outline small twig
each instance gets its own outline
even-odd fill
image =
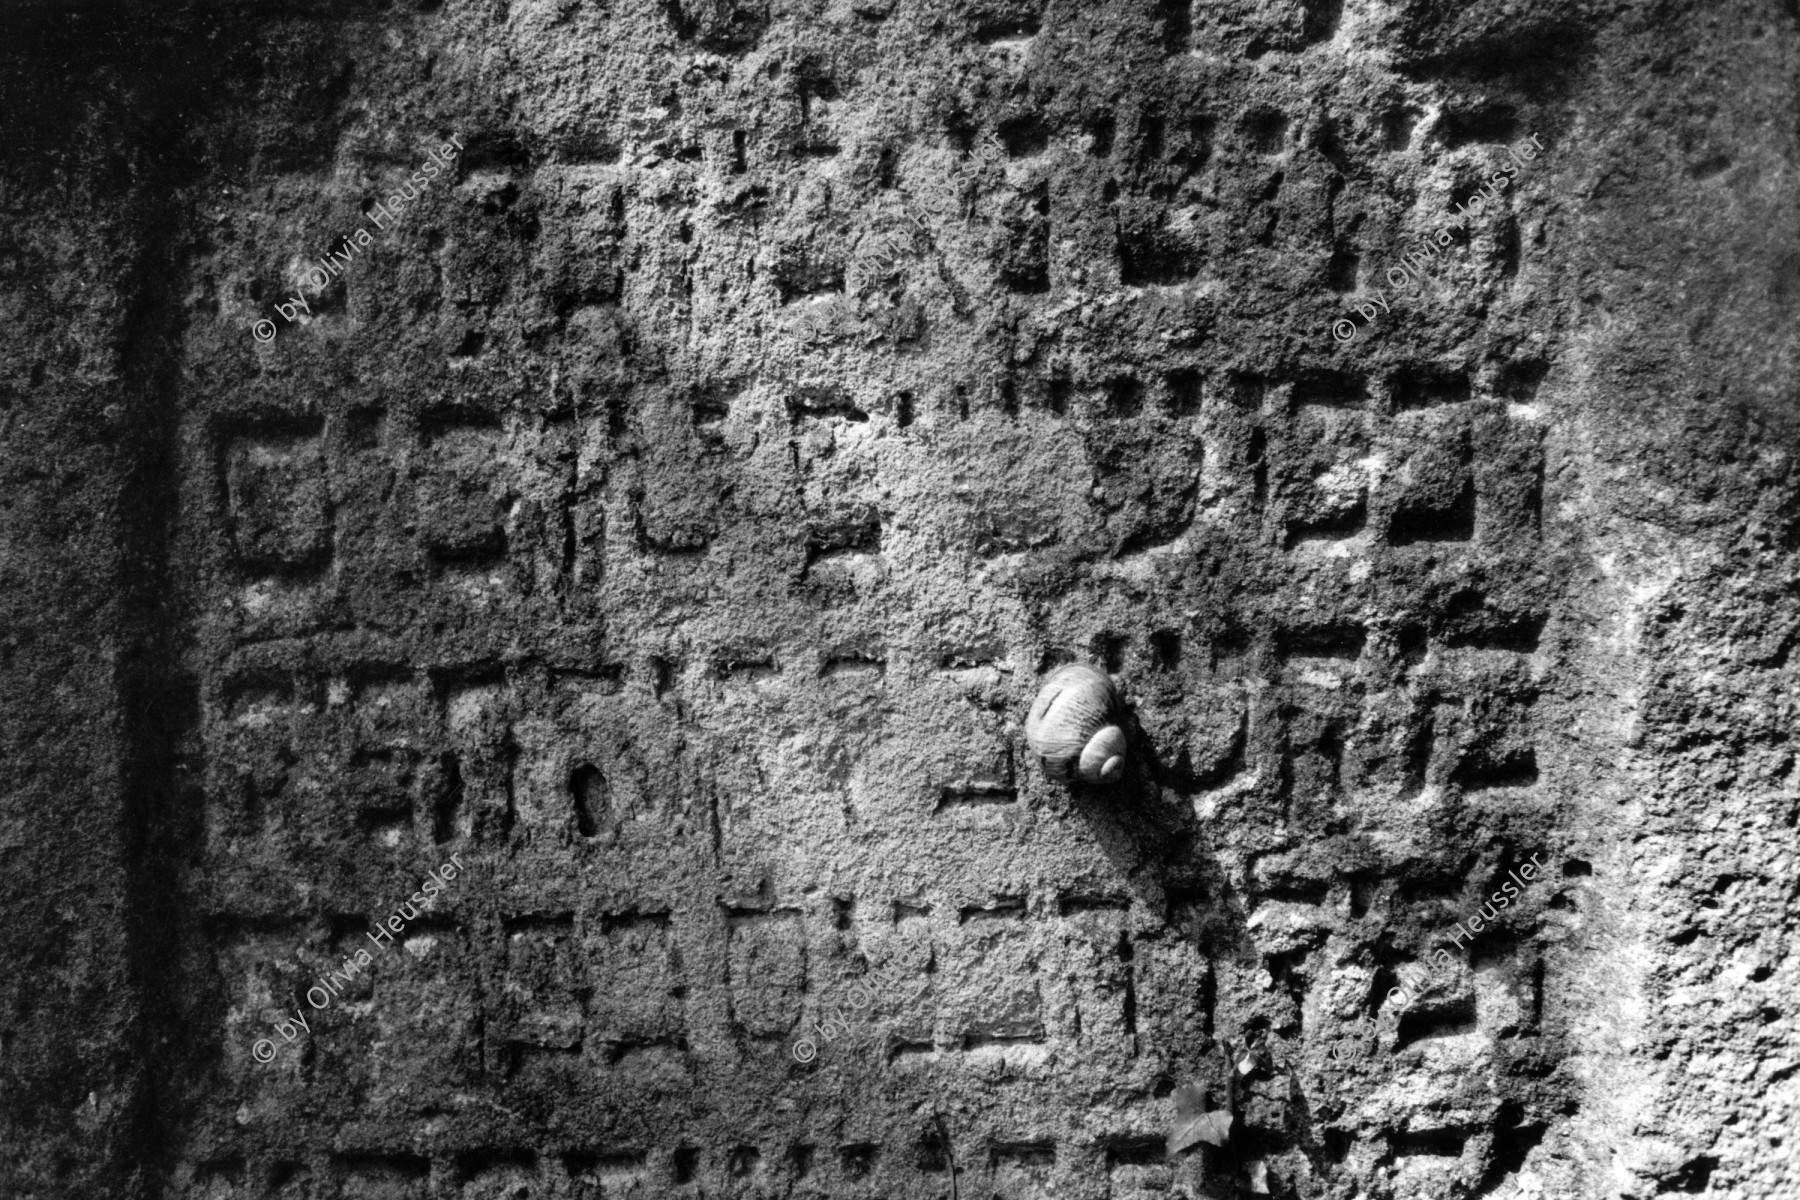
[[[934,1119],[948,1159],[952,1192],[951,1200],[959,1200],[958,1186],[956,1180],[956,1167],[953,1148],[946,1128],[940,1112],[934,1106]]]
[[[1239,1113],[1239,1081],[1236,1065],[1237,1055],[1233,1052],[1231,1040],[1227,1039],[1220,1044],[1225,1059],[1227,1107],[1233,1118],[1237,1118]]]

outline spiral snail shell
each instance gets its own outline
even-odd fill
[[[1091,783],[1114,782],[1123,772],[1128,744],[1124,730],[1114,721],[1120,698],[1107,673],[1086,664],[1067,664],[1048,676],[1028,712],[1025,724],[1026,741],[1052,777],[1066,781],[1073,773]]]

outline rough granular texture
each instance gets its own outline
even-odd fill
[[[1800,14],[1792,0],[1141,0],[355,0],[24,1],[0,46],[0,605],[0,1195],[17,1198],[959,1197],[1800,1198],[1800,763],[1800,488],[1795,376],[1800,320]],[[1102,665],[1125,693],[1131,761],[1117,786],[1058,785],[1027,752],[1021,724],[1043,677],[1070,660]],[[1192,1144],[1196,1106],[1232,1114],[1224,1145]]]

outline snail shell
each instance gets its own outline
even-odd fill
[[[1112,782],[1122,774],[1128,745],[1124,730],[1113,720],[1119,705],[1119,696],[1109,676],[1097,668],[1083,664],[1068,664],[1053,672],[1043,685],[1026,717],[1025,733],[1028,744],[1053,778],[1067,780],[1074,772],[1090,783]]]

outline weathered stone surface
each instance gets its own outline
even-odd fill
[[[27,0],[0,45],[0,413],[6,627],[0,734],[0,1194],[9,1197],[987,1196],[1800,1197],[1796,707],[1800,629],[1795,122],[1800,20],[1791,3],[1066,2],[439,0],[145,3]],[[1127,776],[1105,789],[1047,780],[1021,729],[1042,678],[1078,659],[1114,674],[1130,709]],[[1180,1088],[1234,1111],[1229,1144],[1164,1153]]]

